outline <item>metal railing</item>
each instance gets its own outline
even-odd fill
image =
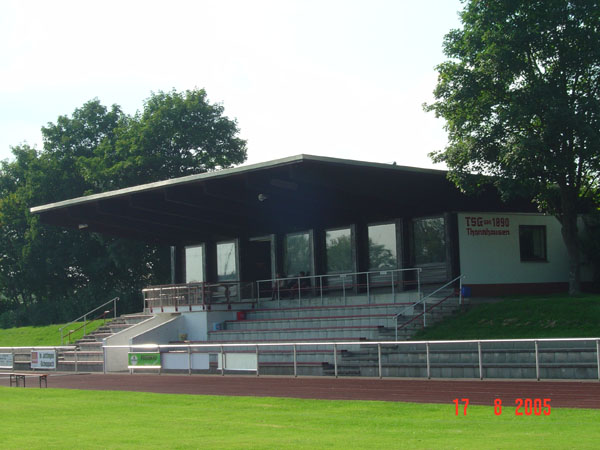
[[[334,274],[297,276],[260,280],[256,281],[257,302],[259,303],[263,296],[272,300],[277,300],[279,306],[280,300],[298,300],[299,306],[304,299],[320,298],[322,305],[324,296],[333,293],[341,294],[345,305],[348,296],[366,294],[368,303],[371,303],[371,296],[375,293],[390,293],[392,297],[392,302],[396,303],[396,294],[409,289],[415,289],[419,298],[421,294],[421,268],[410,268],[408,269],[394,269],[363,272],[353,272]]]
[[[444,302],[453,295],[452,293],[431,307],[427,309],[427,300],[431,298],[448,287],[454,284],[458,281],[459,285],[458,291],[459,305],[462,305],[462,280],[465,275],[461,275],[446,283],[424,297],[419,301],[410,306],[408,306],[403,309],[394,316],[395,322],[395,338],[398,342],[399,317],[403,316],[406,311],[414,311],[417,306],[421,304],[423,305],[423,311],[415,317],[412,318],[400,326],[401,327],[405,326],[421,317],[423,318],[423,327],[426,327],[426,314]]]
[[[210,305],[219,303],[228,304],[240,302],[247,298],[254,299],[254,284],[250,282],[229,281],[214,283],[204,282],[166,285],[150,286],[142,290],[144,301],[144,308],[152,312],[156,309],[163,311],[165,307],[174,307],[176,311],[185,306],[189,307],[190,311],[192,306],[196,305],[200,305],[205,309],[210,308]]]
[[[586,366],[596,368],[598,381],[600,381],[600,336],[592,338],[567,338],[519,339],[416,341],[353,341],[293,342],[251,343],[173,344],[105,345],[102,349],[116,348],[129,349],[129,351],[152,350],[162,354],[186,351],[189,359],[188,374],[192,374],[193,368],[191,362],[193,353],[206,353],[216,355],[222,362],[228,349],[235,354],[235,349],[248,348],[250,354],[256,354],[256,375],[260,376],[260,365],[258,357],[266,349],[278,347],[288,349],[292,357],[293,375],[298,377],[298,348],[307,347],[325,347],[329,349],[333,363],[333,375],[337,378],[340,374],[340,367],[343,363],[343,351],[353,347],[364,350],[370,347],[377,350],[376,370],[378,378],[383,378],[383,350],[387,348],[392,349],[397,354],[402,354],[404,347],[413,347],[405,353],[418,353],[414,348],[420,346],[424,361],[420,359],[419,367],[428,379],[432,379],[432,367],[452,365],[453,363],[441,363],[433,360],[432,355],[444,353],[444,349],[438,347],[448,346],[447,352],[454,354],[458,351],[477,355],[474,362],[465,363],[475,369],[480,380],[485,379],[485,368],[497,368],[499,363],[485,362],[482,355],[484,351],[491,353],[533,353],[533,360],[520,362],[502,363],[511,367],[525,365],[535,368],[535,379],[540,381],[542,368],[559,368],[574,364],[570,361],[545,363],[540,363],[540,353],[555,352],[571,352],[576,351],[596,353],[596,361]],[[576,349],[572,347],[540,348],[540,344],[549,343],[563,343],[594,342],[595,346]],[[224,376],[228,369],[222,363],[218,370]],[[506,348],[499,348],[493,344],[507,344]],[[453,364],[462,367],[466,364],[461,361]],[[468,346],[472,347],[457,350],[457,346]],[[532,344],[527,349],[518,344]],[[410,365],[398,363],[398,367]]]
[[[76,328],[69,331],[67,335],[67,344],[72,344],[71,339],[73,334],[82,329],[84,330],[84,336],[86,333],[86,327],[87,323],[85,321],[83,324]],[[90,323],[94,322],[98,320],[103,320],[103,325],[107,324],[106,323],[106,318],[111,312],[111,310],[106,310],[101,314],[90,320]],[[62,346],[63,342],[61,342]]]
[[[119,300],[119,297],[115,297],[108,301],[86,313],[74,320],[64,325],[63,327],[59,328],[60,335],[61,339],[61,345],[65,344],[64,343],[64,336],[63,331],[67,326],[77,322],[79,322],[83,319],[84,322],[83,327],[83,332],[85,336],[86,332],[86,328],[88,321],[87,317],[94,313],[100,309],[113,302],[113,318],[117,318],[117,310],[116,305]]]

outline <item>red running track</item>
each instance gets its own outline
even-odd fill
[[[395,401],[451,404],[454,399],[468,398],[470,404],[494,406],[494,399],[501,399],[503,405],[515,405],[516,398],[551,399],[551,407],[600,408],[600,381],[567,381],[461,380],[383,379],[361,378],[305,377],[300,378],[267,376],[169,375],[139,374],[57,374],[48,376],[48,387],[55,388],[97,390],[115,390],[202,395],[259,396],[322,399]],[[37,377],[33,376],[28,379],[28,387],[39,389]],[[9,377],[0,378],[0,386],[9,386]]]

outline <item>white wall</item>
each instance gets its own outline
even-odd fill
[[[193,341],[208,341],[208,331],[212,330],[214,323],[235,319],[236,311],[216,311],[214,312],[196,312],[176,314],[167,313],[157,314],[150,319],[120,332],[104,340],[105,345],[125,345],[150,343],[155,344],[167,344],[172,341],[180,340],[180,334],[187,334],[187,339]],[[106,364],[106,371],[127,371],[127,358],[128,348],[106,348],[107,359]]]
[[[191,341],[204,341],[208,340],[208,331],[212,331],[214,323],[223,322],[227,320],[234,320],[236,317],[236,311],[221,311],[205,312],[196,312],[182,313],[185,330],[181,333],[187,333],[187,339]]]
[[[175,316],[169,320],[154,327],[135,336],[130,339],[130,344],[167,344],[170,342],[179,340],[180,333],[185,333],[185,324],[182,316]]]
[[[475,213],[458,213],[459,246],[461,274],[466,275],[465,284],[539,283],[568,281],[568,254],[561,235],[561,225],[555,217],[541,214],[495,213]],[[545,225],[547,242],[547,262],[520,262],[519,225]],[[508,218],[508,226],[505,225]]]
[[[104,339],[104,345],[108,346],[113,345],[129,345],[132,338],[173,318],[172,314],[157,314],[157,315]],[[115,371],[126,371],[128,363],[127,358],[128,348],[106,348],[106,371],[110,372]]]

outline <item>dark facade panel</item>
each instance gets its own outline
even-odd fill
[[[91,231],[177,245],[185,245],[208,241],[216,242],[234,238],[285,233],[310,229],[329,229],[356,223],[369,223],[471,210],[484,211],[534,211],[528,201],[503,203],[492,187],[475,196],[465,196],[446,179],[447,172],[301,155],[272,162],[160,182],[32,208],[32,212],[40,215],[42,222],[65,227],[80,228],[84,225]]]

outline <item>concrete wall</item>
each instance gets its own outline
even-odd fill
[[[187,340],[194,341],[204,341],[208,340],[208,331],[212,331],[214,323],[223,322],[227,320],[234,320],[236,317],[236,311],[218,311],[210,312],[204,311],[202,312],[198,312],[182,313],[185,331],[181,332],[187,334]]]
[[[159,324],[152,328],[132,337],[130,340],[130,345],[141,344],[167,344],[170,342],[179,340],[180,335],[185,332],[185,322],[182,316],[178,316],[172,317],[167,321]]]
[[[164,344],[174,341],[179,341],[182,334],[187,334],[187,340],[196,341],[208,341],[208,331],[212,330],[214,323],[235,319],[236,311],[216,311],[214,312],[196,312],[176,314],[163,313],[156,315],[152,318],[114,335],[104,340],[105,345]],[[107,372],[126,371],[128,364],[127,360],[128,348],[106,348],[106,368]]]
[[[157,314],[151,318],[104,339],[104,345],[108,346],[115,345],[129,345],[132,338],[173,318],[172,314]],[[122,371],[127,371],[127,358],[128,348],[106,348],[106,359],[105,363],[107,372]]]
[[[533,214],[475,213],[458,213],[459,248],[461,274],[466,275],[465,284],[559,283],[568,281],[568,258],[567,251],[562,239],[560,222],[553,216]],[[522,262],[520,258],[519,225],[546,225],[547,261],[541,262]]]

